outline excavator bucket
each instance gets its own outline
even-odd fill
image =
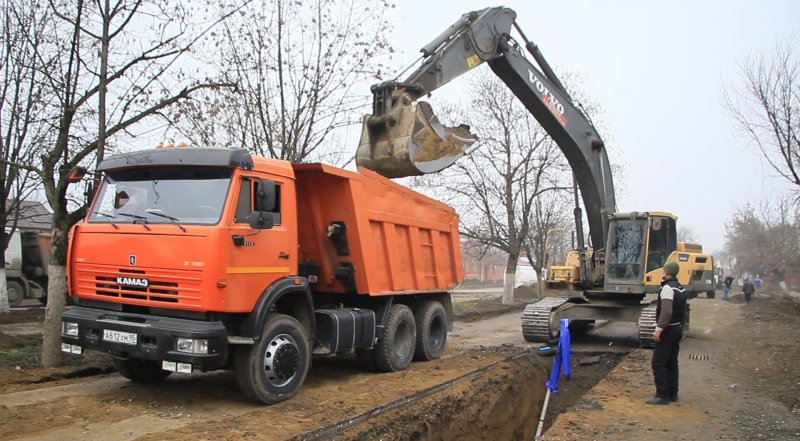
[[[361,139],[356,156],[357,165],[367,168],[389,178],[397,178],[437,172],[448,167],[464,155],[466,149],[477,141],[477,137],[471,134],[467,126],[451,127],[443,127],[433,113],[429,103],[422,101],[416,103],[416,107],[412,104],[398,104],[386,115],[380,117],[364,116]]]

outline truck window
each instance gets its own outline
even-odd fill
[[[243,177],[238,197],[234,223],[248,223],[248,217],[254,208],[255,193],[257,186],[257,178],[251,177]],[[275,209],[271,212],[275,214],[274,221],[274,225],[281,225],[281,188],[282,186],[280,182],[276,182],[276,202]]]
[[[231,180],[232,170],[218,167],[172,167],[168,168],[141,168],[111,172],[103,179],[88,220],[93,223],[172,223],[213,225],[219,221]]]

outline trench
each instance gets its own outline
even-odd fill
[[[328,439],[335,440],[405,440],[474,441],[490,439],[507,440],[532,440],[537,428],[546,392],[545,385],[553,359],[536,356],[530,351],[525,351],[493,364],[474,370],[447,382],[391,402],[358,415],[325,426],[291,439],[291,441]],[[547,429],[557,415],[579,402],[581,396],[610,371],[622,358],[624,354],[601,354],[604,363],[593,368],[593,375],[573,387],[570,396],[554,405],[552,398],[544,424]]]

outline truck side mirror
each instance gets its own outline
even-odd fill
[[[76,166],[69,170],[67,177],[67,182],[71,183],[75,183],[79,182],[84,178],[87,173],[87,168],[80,166]]]
[[[254,211],[248,216],[249,226],[253,229],[269,229],[273,227],[274,223],[274,214],[268,211]]]
[[[257,184],[255,200],[255,212],[269,212],[274,211],[276,203],[276,183],[270,180],[262,179]]]

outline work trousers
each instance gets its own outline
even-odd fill
[[[667,326],[661,333],[661,340],[655,344],[652,359],[652,368],[655,382],[656,392],[656,396],[666,398],[673,396],[677,396],[678,392],[679,376],[678,359],[680,343],[683,334],[682,325]]]

